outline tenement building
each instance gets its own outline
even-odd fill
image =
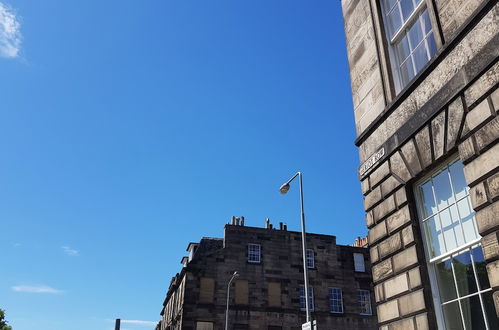
[[[499,120],[499,62],[499,1],[473,0],[342,0],[357,136],[360,158],[359,176],[364,198],[378,322],[378,327],[383,330],[398,329],[416,330],[431,329],[498,329],[499,297]]]
[[[275,228],[267,221],[264,228],[249,227],[244,225],[244,218],[233,218],[231,224],[226,224],[223,238],[203,238],[199,243],[190,243],[187,248],[190,256],[182,258],[183,268],[171,281],[161,312],[161,321],[157,324],[156,330],[176,329],[189,330],[225,330],[228,286],[230,281],[230,297],[228,305],[229,329],[276,330],[300,329],[305,320],[305,303],[301,233],[287,230],[286,225],[280,223],[279,229]],[[375,311],[372,307],[372,277],[367,248],[337,245],[335,236],[315,234],[307,234],[306,266],[309,274],[309,301],[312,319],[317,320],[318,329],[376,329]],[[235,271],[240,275],[231,279]]]

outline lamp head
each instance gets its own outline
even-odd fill
[[[233,275],[233,277],[238,277],[240,275],[236,270]]]
[[[290,184],[288,183],[286,183],[282,185],[279,190],[281,194],[285,194],[289,191],[290,187]]]

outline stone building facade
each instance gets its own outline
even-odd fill
[[[342,0],[343,12],[357,136],[360,158],[359,176],[364,198],[379,328],[383,330],[400,329],[412,330],[435,329],[498,329],[499,303],[499,128],[499,62],[499,5],[497,0]]]
[[[260,228],[244,226],[244,222],[235,218],[232,223],[225,226],[224,238],[204,238],[198,243],[190,243],[188,247],[189,256],[182,259],[184,267],[171,281],[161,312],[161,321],[157,324],[156,330],[176,329],[189,330],[223,330],[225,322],[227,286],[235,270],[240,274],[231,284],[230,295],[229,329],[280,330],[301,329],[301,324],[305,322],[301,233],[290,231],[281,223],[279,229],[275,229],[267,222],[265,228]],[[335,236],[315,234],[307,234],[307,266],[309,277],[311,316],[317,323],[319,329],[376,329],[375,311],[372,307],[372,279],[367,248],[337,245]]]

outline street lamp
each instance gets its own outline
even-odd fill
[[[308,275],[306,261],[306,238],[305,221],[304,206],[303,197],[302,176],[302,172],[297,172],[295,175],[280,187],[280,193],[285,194],[289,191],[290,187],[290,183],[297,177],[299,177],[300,193],[301,212],[302,246],[303,262],[304,284],[305,301],[306,311],[306,323],[310,322],[310,312],[308,288]]]
[[[228,330],[229,316],[229,310],[230,292],[230,286],[232,282],[234,279],[235,278],[239,276],[239,272],[235,271],[230,279],[228,283],[227,290],[227,296],[226,313],[226,317],[225,330]]]

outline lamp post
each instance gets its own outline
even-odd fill
[[[305,301],[306,313],[306,322],[310,322],[310,314],[309,297],[308,290],[309,292],[308,283],[308,275],[306,261],[306,238],[305,219],[304,208],[303,195],[302,176],[302,172],[297,172],[295,175],[280,187],[280,193],[285,194],[289,191],[290,187],[290,183],[297,177],[299,177],[300,195],[301,212],[302,246],[303,262],[304,284]]]
[[[239,272],[235,271],[230,279],[228,283],[227,290],[227,296],[226,311],[226,315],[225,330],[228,330],[229,318],[229,310],[230,292],[230,286],[232,282],[234,279],[235,278],[239,276]]]

